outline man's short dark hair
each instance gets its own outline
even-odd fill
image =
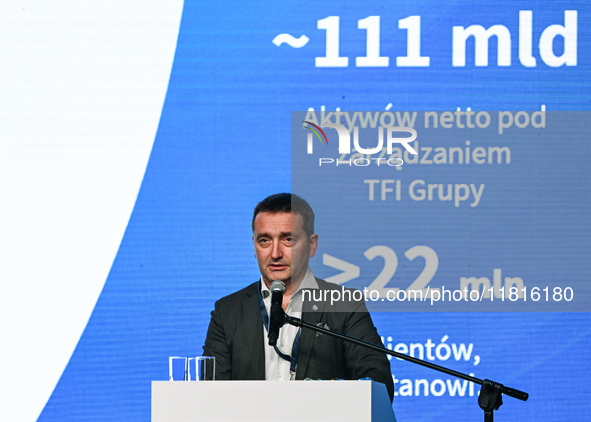
[[[256,217],[260,212],[279,213],[298,213],[302,218],[303,224],[303,228],[308,238],[314,233],[314,212],[307,202],[296,194],[286,193],[280,193],[269,196],[258,203],[254,210],[252,221],[252,230],[254,231]]]

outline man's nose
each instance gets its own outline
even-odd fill
[[[282,257],[283,255],[283,244],[282,246],[281,242],[274,242],[272,247],[271,256],[274,259],[278,259]]]

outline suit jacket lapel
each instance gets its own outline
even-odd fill
[[[316,336],[316,332],[311,329],[302,326],[298,355],[296,374],[296,379],[304,379],[304,374],[306,373],[312,352],[312,350]],[[305,322],[316,325],[321,321],[325,305],[325,301],[308,301],[303,303],[302,318]],[[312,297],[314,297],[312,291]]]
[[[252,365],[247,371],[250,376],[241,379],[246,379],[265,380],[265,358],[263,329],[258,299],[258,293],[259,285],[257,282],[253,288],[249,290],[243,303],[243,333],[254,333],[247,337],[247,342],[241,350],[242,352],[251,356]]]

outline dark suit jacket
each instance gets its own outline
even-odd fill
[[[263,328],[258,299],[259,283],[257,282],[216,302],[208,330],[204,348],[204,355],[216,357],[216,380],[265,380],[265,358]],[[324,334],[320,334],[304,327],[301,332],[296,373],[296,379],[359,379],[367,377],[386,385],[390,398],[393,399],[394,389],[389,362],[385,354],[350,343]],[[304,301],[302,319],[309,323],[317,325],[379,345],[383,345],[363,301],[334,304],[330,303],[330,290],[342,290],[342,287],[316,278],[321,291],[329,292],[329,300],[321,302]]]

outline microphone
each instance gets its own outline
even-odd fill
[[[269,321],[268,338],[270,346],[275,346],[277,342],[280,327],[284,325],[285,314],[282,307],[283,295],[286,289],[285,285],[280,279],[272,282],[270,286],[271,295],[271,308]]]

